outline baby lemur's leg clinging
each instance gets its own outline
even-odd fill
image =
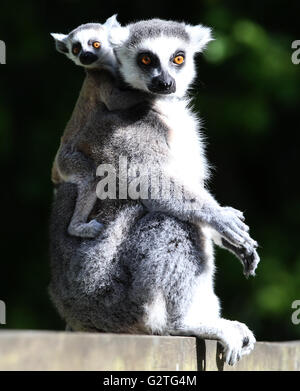
[[[81,237],[91,238],[95,237],[101,230],[103,226],[102,224],[94,219],[89,222],[87,220],[94,205],[97,199],[96,190],[96,180],[94,174],[95,170],[95,165],[93,161],[83,153],[69,148],[68,144],[61,144],[57,159],[57,165],[60,174],[64,181],[78,185],[77,186],[77,198],[72,218],[68,228],[68,234]]]

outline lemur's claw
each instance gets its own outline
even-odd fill
[[[241,357],[250,353],[253,349],[256,341],[254,335],[245,324],[235,321],[231,321],[223,332],[225,337],[223,341],[220,341],[224,348],[223,355],[224,361],[229,365],[233,366],[239,361]]]

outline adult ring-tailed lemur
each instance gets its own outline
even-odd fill
[[[202,50],[211,39],[210,28],[154,19],[130,24],[124,27],[114,24],[108,31],[110,44],[114,49],[118,65],[115,75],[106,69],[88,71],[84,87],[91,95],[82,93],[77,110],[82,110],[85,96],[89,96],[91,111],[82,123],[80,129],[63,140],[56,161],[62,172],[70,174],[61,177],[53,205],[51,223],[51,259],[52,277],[50,287],[51,297],[59,312],[73,330],[133,333],[151,333],[165,335],[191,335],[219,340],[223,346],[226,361],[231,365],[254,348],[255,339],[251,331],[242,323],[221,318],[219,302],[213,288],[214,262],[212,240],[234,252],[243,263],[245,274],[254,274],[259,258],[256,251],[257,243],[250,237],[241,212],[229,207],[220,207],[205,187],[208,170],[197,119],[190,109],[186,93],[195,75],[194,55]],[[149,184],[147,197],[104,198],[105,188],[100,189],[89,205],[87,221],[81,220],[80,225],[94,220],[102,224],[98,234],[88,235],[70,232],[70,224],[77,206],[96,189],[96,184],[106,173],[95,170],[103,165],[118,166],[121,157],[127,161],[126,181],[134,181],[138,170],[141,181],[149,183],[149,171],[154,172],[159,180],[159,197]],[[130,96],[126,106],[111,107],[100,93],[104,82],[109,96]],[[89,190],[82,196],[78,178],[89,170],[93,173],[89,175]],[[118,191],[124,172],[116,174],[116,187]],[[168,197],[162,196],[161,189],[169,187]]]

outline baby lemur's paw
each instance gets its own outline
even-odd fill
[[[103,224],[100,223],[94,219],[87,223],[73,224],[69,226],[68,231],[68,232],[71,236],[75,236],[85,238],[94,238],[100,233],[103,228]]]
[[[223,355],[225,362],[230,365],[235,365],[240,359],[243,355],[247,355],[253,350],[256,340],[253,334],[245,324],[235,321],[227,321],[226,325],[222,331],[223,333],[223,337],[221,341],[220,341],[224,348]]]

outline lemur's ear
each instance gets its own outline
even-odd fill
[[[56,46],[57,51],[61,52],[59,53],[64,53],[64,54],[68,53],[68,49],[66,44],[65,41],[67,37],[67,35],[54,33],[51,33],[51,36],[54,38]]]
[[[110,29],[109,34],[109,38],[108,36],[109,41],[112,46],[112,47],[116,48],[120,46],[126,42],[129,36],[129,28],[127,27],[121,27],[119,24],[119,27],[114,27]]]
[[[103,24],[108,28],[110,28],[121,27],[120,23],[117,20],[117,14],[114,14],[114,15],[107,19],[105,23]]]
[[[214,40],[212,36],[212,30],[209,28],[202,25],[190,26],[192,25],[186,25],[186,30],[190,37],[192,46],[195,51],[196,52],[200,52],[204,49],[208,42]]]

